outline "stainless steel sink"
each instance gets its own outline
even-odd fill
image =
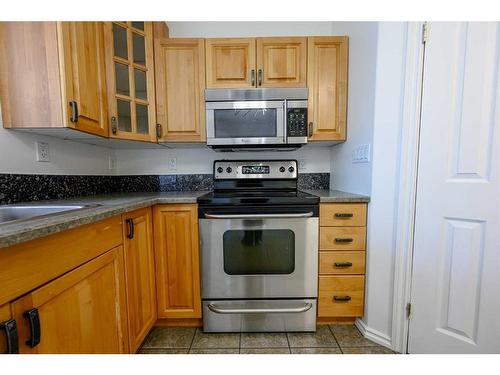
[[[99,206],[96,204],[90,204],[86,205],[12,205],[0,206],[0,224],[10,223],[16,221],[32,219],[44,217],[71,211],[79,210]]]

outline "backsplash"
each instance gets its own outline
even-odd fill
[[[0,174],[0,204],[10,204],[20,202],[54,199],[62,199],[83,196],[95,195],[119,192],[154,192],[177,191],[192,191],[211,190],[213,186],[213,179],[211,174],[150,175],[110,176],[82,175],[38,175],[16,174]],[[299,189],[329,189],[330,173],[306,173],[299,175],[298,183]]]

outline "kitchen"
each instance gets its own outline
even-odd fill
[[[498,23],[380,22],[274,22],[98,21],[94,22],[1,22],[0,27],[0,87],[2,168],[0,178],[0,284],[0,351],[11,353],[304,354],[447,353],[499,353],[499,329],[484,330],[489,318],[499,311],[493,265],[498,264],[497,237],[486,227],[498,222],[498,197],[493,193],[498,186],[498,134],[494,109],[499,46]],[[444,119],[455,110],[456,79],[444,64],[462,72],[462,112],[457,131],[448,131]],[[448,150],[434,143],[440,141],[452,144],[453,167],[435,160],[447,160]],[[451,174],[452,185],[437,188],[437,180]],[[470,116],[479,118],[480,131],[471,131]],[[480,39],[488,47],[483,51],[473,45]],[[465,193],[472,202],[456,204]],[[492,202],[489,206],[475,202],[486,197]],[[441,137],[432,136],[439,122]],[[429,309],[428,297],[440,309]],[[448,46],[445,62],[442,57],[442,46]]]

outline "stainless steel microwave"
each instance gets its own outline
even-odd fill
[[[236,151],[266,149],[276,149],[280,150],[295,149],[307,143],[307,106],[308,88],[264,88],[262,89],[205,89],[206,119],[207,145],[219,151]]]

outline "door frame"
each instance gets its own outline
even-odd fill
[[[405,72],[403,80],[403,95],[401,124],[399,180],[396,181],[398,188],[398,194],[396,198],[397,216],[394,262],[392,325],[392,349],[403,354],[408,352],[409,319],[407,315],[407,305],[411,300],[412,275],[417,188],[421,117],[422,85],[424,70],[424,59],[425,45],[423,41],[424,25],[429,29],[429,24],[422,22],[409,22],[407,31],[405,65]]]

